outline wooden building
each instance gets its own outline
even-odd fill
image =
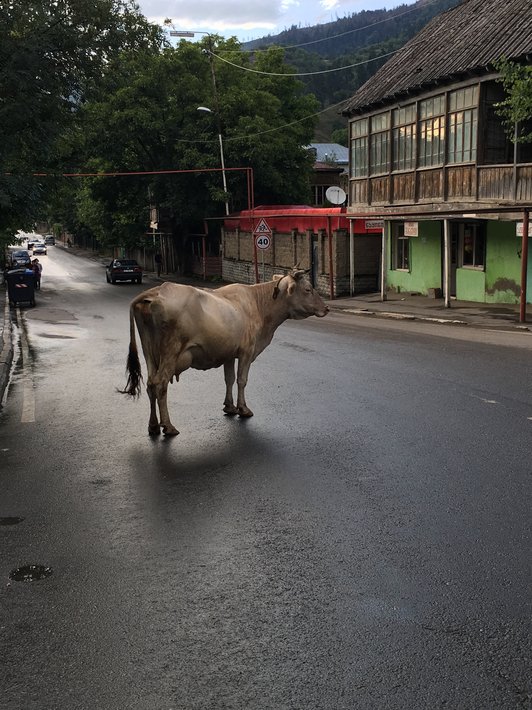
[[[447,300],[453,296],[465,301],[518,302],[522,288],[522,243],[518,236],[521,222],[527,219],[532,200],[532,144],[512,143],[505,130],[496,105],[505,98],[496,65],[501,57],[530,65],[532,58],[532,0],[465,0],[437,17],[391,58],[347,103],[343,112],[349,122],[350,149],[348,214],[366,214],[385,220],[382,290],[407,290],[425,293],[443,293]]]

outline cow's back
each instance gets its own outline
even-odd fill
[[[143,293],[134,301],[134,313],[148,367],[150,359],[157,369],[161,362],[170,358],[176,358],[176,370],[183,370],[189,368],[206,369],[217,367],[230,358],[238,357],[241,351],[252,346],[257,325],[253,316],[253,301],[232,289],[225,295],[216,291],[209,291],[186,285],[167,282]]]

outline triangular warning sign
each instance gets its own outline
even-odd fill
[[[254,230],[254,234],[264,234],[271,235],[272,231],[264,218],[261,218]]]

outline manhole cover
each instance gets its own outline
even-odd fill
[[[21,517],[10,516],[6,516],[4,517],[0,517],[0,526],[4,526],[15,525],[23,521],[25,519]]]
[[[53,571],[50,567],[46,567],[41,565],[27,565],[18,568],[10,572],[9,578],[15,581],[30,582],[43,579],[51,575]]]

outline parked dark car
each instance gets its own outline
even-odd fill
[[[29,252],[26,250],[15,250],[10,253],[9,258],[9,269],[16,269],[27,266],[31,265],[31,258]]]
[[[136,260],[130,259],[114,259],[106,268],[106,278],[108,283],[115,283],[118,281],[132,281],[140,284],[142,281],[143,272],[141,267]]]

